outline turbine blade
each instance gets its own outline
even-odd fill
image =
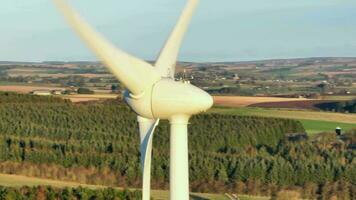
[[[194,12],[198,4],[198,0],[189,0],[177,24],[163,48],[155,65],[156,66],[156,70],[160,73],[162,77],[169,77],[174,78],[175,68],[180,47],[184,36],[188,28],[188,26],[192,18]]]
[[[151,86],[161,78],[152,65],[142,60],[132,56],[116,48],[111,44],[102,36],[98,33],[73,10],[65,0],[53,0],[68,22],[72,27],[97,56],[109,69],[116,77],[120,81],[135,95],[141,95],[147,88]]]
[[[139,127],[141,142],[140,148],[141,156],[141,162],[143,175],[142,176],[143,180],[142,185],[142,190],[143,200],[149,200],[150,198],[150,186],[151,168],[151,164],[152,144],[152,140],[154,131],[159,122],[159,119],[156,120],[144,118],[140,116],[138,116]]]

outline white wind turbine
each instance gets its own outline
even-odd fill
[[[158,58],[156,63],[152,65],[142,60],[132,56],[116,48],[94,30],[67,4],[65,0],[55,0],[56,4],[72,27],[101,60],[105,65],[127,89],[124,96],[125,100],[130,107],[137,113],[141,140],[141,161],[143,169],[143,200],[150,200],[150,184],[152,141],[153,132],[160,119],[169,120],[170,124],[170,200],[189,200],[189,194],[188,139],[187,131],[187,127],[189,119],[192,115],[204,112],[210,108],[213,104],[213,99],[208,93],[192,85],[174,81],[175,66],[183,37],[191,20],[194,11],[198,3],[198,0],[189,0],[187,5],[171,35],[162,50]]]

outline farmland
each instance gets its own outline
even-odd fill
[[[228,114],[245,115],[249,115],[267,117],[276,117],[280,118],[299,119],[316,120],[332,122],[353,123],[356,123],[356,114],[346,114],[330,112],[308,111],[295,110],[279,109],[273,109],[255,108],[251,107],[239,108],[234,108],[218,107],[213,109],[209,112],[218,113]]]
[[[323,96],[322,98],[323,100],[334,101],[340,101],[351,100],[356,99],[356,95],[329,95],[327,96]]]
[[[0,85],[0,91],[16,92],[19,93],[29,93],[35,90],[58,90],[65,89],[62,87],[48,86],[38,86],[20,85]]]
[[[356,123],[350,123],[336,122],[338,121],[332,122],[328,121],[312,120],[300,119],[302,120],[298,120],[302,123],[308,134],[312,135],[323,132],[332,132],[334,131],[336,127],[340,127],[344,130],[342,131],[348,131],[356,128]]]
[[[177,70],[176,79],[185,79],[200,87],[205,89],[216,95],[253,96],[262,96],[291,95],[308,97],[320,94],[325,95],[331,95],[330,98],[347,95],[350,99],[356,95],[355,75],[356,58],[303,58],[301,59],[270,60],[243,62],[202,63],[182,62],[178,63]],[[0,65],[0,85],[16,85],[20,84],[25,86],[31,84],[46,86],[51,85],[54,87],[87,87],[93,90],[100,90],[112,85],[121,85],[99,62],[49,62],[29,63],[3,62]]]
[[[209,112],[248,116],[254,116],[271,117],[295,119],[299,120],[302,123],[308,134],[312,135],[321,132],[332,132],[337,127],[341,127],[346,131],[356,128],[356,114],[326,112],[322,112],[315,106],[318,104],[327,102],[348,100],[353,99],[354,96],[347,96],[326,96],[321,99],[325,100],[319,100],[299,98],[258,97],[225,96],[215,96],[214,98],[216,107]]]
[[[335,127],[339,126],[344,128],[345,130],[349,130],[356,127],[356,114],[346,114],[329,112],[311,111],[299,110],[277,109],[271,109],[250,107],[238,108],[215,107],[209,112],[216,113],[230,114],[234,115],[247,116],[254,116],[269,117],[284,118],[295,119],[300,120],[309,134],[313,134],[324,131],[329,132],[334,131]]]
[[[300,99],[294,98],[288,98],[268,97],[256,97],[236,96],[214,96],[214,104],[218,106],[235,107],[244,107],[255,104],[262,103],[281,102],[300,101],[304,101],[307,99],[301,98]]]

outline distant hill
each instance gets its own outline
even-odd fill
[[[41,64],[38,62],[24,62],[10,61],[0,61],[0,65],[28,65],[37,64]]]
[[[271,63],[280,63],[280,64],[284,63],[288,63],[292,62],[294,63],[313,62],[356,62],[356,57],[312,57],[308,58],[296,58],[276,59],[257,60],[251,61],[246,61],[226,62],[211,62],[208,64],[252,64]]]
[[[181,65],[192,64],[205,64],[209,65],[222,64],[232,65],[243,64],[268,64],[301,63],[309,62],[318,63],[345,63],[356,62],[356,57],[312,57],[308,58],[297,58],[275,59],[258,60],[244,61],[237,61],[215,62],[197,62],[181,61],[177,62]],[[49,61],[35,62],[13,61],[0,61],[0,65],[7,64],[48,64],[52,65],[53,64],[69,64],[90,65],[97,65],[101,63],[100,61]],[[146,62],[153,63],[152,61],[148,61]]]

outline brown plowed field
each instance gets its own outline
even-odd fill
[[[234,107],[244,107],[249,106],[255,104],[277,102],[289,102],[308,101],[315,101],[313,100],[307,100],[303,98],[290,98],[270,97],[256,97],[236,96],[214,96],[214,104],[219,106]]]
[[[253,104],[249,105],[249,107],[253,107],[270,108],[282,108],[301,109],[316,110],[320,110],[319,108],[314,105],[325,103],[333,102],[334,101],[322,100],[306,100],[304,101],[295,101],[277,102],[268,102]]]
[[[4,86],[0,86],[0,91],[13,92],[24,93],[28,93],[35,90],[60,90],[65,88],[57,87],[52,87],[34,86],[24,86],[10,85],[6,85]]]

